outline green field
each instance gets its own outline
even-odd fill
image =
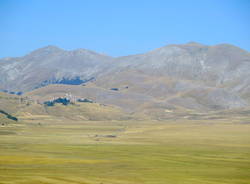
[[[59,120],[28,120],[14,124],[10,124],[0,127],[0,183],[9,184],[19,183],[26,184],[92,184],[250,184],[250,122],[240,123],[236,121],[216,120],[139,121],[81,121]]]

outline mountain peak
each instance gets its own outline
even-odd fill
[[[187,45],[204,45],[202,44],[194,41],[190,41],[185,44]]]
[[[191,41],[189,42],[188,42],[185,44],[183,45],[187,46],[191,46],[202,47],[206,45],[196,42],[192,41]]]
[[[42,56],[49,55],[54,53],[58,53],[64,51],[64,50],[56,46],[50,45],[47,46],[42,48],[40,48],[34,51],[27,55],[30,56]]]
[[[47,45],[49,46],[46,46],[36,50],[34,51],[45,51],[50,52],[60,51],[64,50],[56,46],[52,45]]]

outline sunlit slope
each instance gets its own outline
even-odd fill
[[[26,107],[18,111],[17,115],[20,119],[27,120],[31,120],[38,119],[42,121],[42,120],[51,119],[60,119],[81,120],[125,120],[131,118],[130,116],[125,114],[118,108],[117,108],[110,106],[105,106],[101,104],[93,103],[74,103],[76,104],[71,104],[66,106],[61,104],[57,104],[51,107],[49,106],[38,104],[34,104]]]
[[[131,118],[128,114],[124,113],[120,108],[114,106],[97,103],[74,102],[74,103],[68,105],[56,104],[53,106],[48,106],[42,103],[37,103],[37,101],[27,96],[20,96],[12,95],[4,93],[0,93],[0,110],[15,116],[20,120],[30,119],[53,119],[60,118],[76,120],[110,120],[112,119],[119,120]],[[1,117],[5,118],[6,114],[0,113]],[[48,98],[49,100],[53,98]]]
[[[92,51],[81,49],[73,51],[68,51],[52,46],[42,48],[32,52],[24,57],[1,59],[0,72],[0,90],[6,90],[11,93],[16,93],[23,92],[29,94],[33,89],[35,94],[41,98],[49,95],[56,96],[63,93],[67,93],[71,88],[75,95],[93,97],[97,103],[110,104],[120,107],[126,111],[133,112],[149,105],[150,107],[159,106],[169,109],[171,106],[184,108],[204,112],[218,110],[224,110],[249,107],[250,75],[250,56],[249,52],[235,46],[228,44],[222,44],[210,46],[193,42],[183,44],[174,44],[165,46],[145,53],[115,58],[96,53]],[[37,89],[52,84],[68,84],[70,87],[61,87],[53,86],[57,89],[48,88],[37,91]],[[84,89],[82,85],[86,85]]]
[[[5,93],[0,92],[0,110],[3,110],[9,113],[14,113],[21,107],[20,104],[20,98],[22,98],[16,95],[13,95]]]
[[[137,100],[139,95],[138,93],[132,93],[128,91],[115,91],[98,87],[90,84],[86,86],[58,85],[50,85],[36,90],[26,94],[28,96],[19,96],[2,93],[0,100],[0,106],[2,110],[22,120],[29,119],[29,120],[36,119],[55,119],[88,120],[122,120],[133,119],[142,120],[151,119],[156,120],[173,119],[180,119],[184,118],[189,119],[223,119],[233,117],[239,117],[241,120],[250,115],[249,107],[211,111],[205,111],[200,108],[200,110],[195,108],[193,109],[189,108],[191,103],[196,104],[194,101],[190,101],[190,96],[195,96],[195,93],[177,93],[172,97],[168,97],[170,101],[162,101],[160,98],[156,98],[140,95],[140,101]],[[44,104],[44,102],[56,98],[65,96],[65,94],[70,94],[77,99],[85,98],[93,101],[92,103],[84,102],[74,102],[67,105],[63,105],[57,102],[54,106],[48,106]],[[197,93],[196,97],[202,98],[204,103],[205,101],[207,105],[211,102],[204,97],[206,96],[199,96]],[[189,103],[189,107],[178,98],[187,99],[186,103]],[[200,105],[196,105],[196,107],[203,107]]]

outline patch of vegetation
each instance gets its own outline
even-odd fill
[[[62,97],[56,99],[51,101],[46,101],[45,100],[44,105],[49,106],[53,106],[57,103],[60,103],[64,105],[67,105],[71,103],[69,99],[65,98],[60,98]]]
[[[15,93],[17,94],[15,95],[22,95],[24,93],[20,91]]]
[[[52,101],[46,101],[45,100],[44,105],[49,106],[54,106],[55,103]]]
[[[82,79],[78,76],[74,78],[66,78],[62,77],[64,78],[57,80],[54,79],[50,80],[46,80],[42,82],[39,86],[35,87],[35,89],[46,86],[50,84],[59,84],[74,85],[80,85],[86,83],[95,79],[96,78],[92,77],[88,79]]]
[[[85,99],[79,99],[76,101],[80,102],[89,103],[93,103],[93,101],[89,99],[83,98]]]
[[[22,95],[24,93],[21,91],[16,91],[18,92],[13,91],[3,90],[1,90],[2,92],[15,95]]]
[[[62,80],[56,82],[59,84],[64,84],[75,85],[79,85],[85,82],[85,80],[81,80],[80,77],[76,77],[72,79],[63,78]]]
[[[109,90],[118,91],[119,91],[119,88],[112,88]]]
[[[4,114],[7,118],[15,121],[18,121],[18,118],[17,118],[2,110],[0,110],[0,113]]]

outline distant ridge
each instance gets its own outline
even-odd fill
[[[199,110],[214,110],[238,108],[249,106],[250,100],[250,56],[249,52],[235,46],[228,44],[222,44],[210,46],[194,42],[189,42],[185,44],[173,44],[162,47],[143,54],[132,55],[115,58],[88,50],[82,49],[67,51],[51,45],[36,50],[23,57],[0,59],[0,90],[18,94],[26,93],[35,90],[33,94],[54,95],[50,92],[54,86],[49,87],[50,90],[45,94],[39,88],[54,84],[68,85],[67,90],[72,90],[77,95],[81,97],[91,96],[91,98],[100,103],[111,104],[129,110],[134,111],[142,109],[159,108],[183,108]],[[60,88],[60,92],[65,93],[67,91]],[[82,87],[73,87],[73,85],[79,85]],[[118,89],[113,91],[109,89]]]

